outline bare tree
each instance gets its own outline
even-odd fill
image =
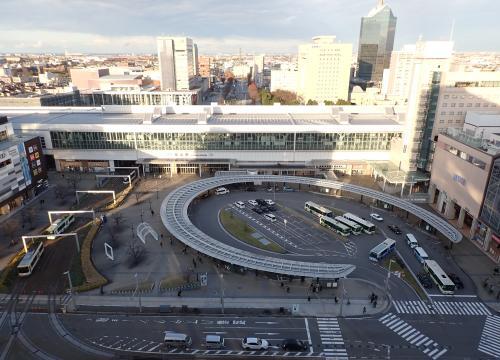
[[[109,236],[107,243],[115,249],[116,249],[119,247],[119,243],[118,238],[115,231],[110,229],[109,230],[108,232]]]
[[[128,256],[129,262],[129,267],[132,268],[138,265],[144,258],[146,254],[146,249],[142,243],[140,243],[137,239],[133,239],[129,242],[127,251],[129,258]]]
[[[17,242],[15,238],[20,228],[20,225],[18,220],[12,218],[8,220],[2,225],[1,232],[1,233],[5,235],[6,239],[9,240],[10,245],[11,244],[15,244],[13,243]]]
[[[124,226],[124,221],[125,219],[121,213],[115,213],[117,214],[113,215],[114,225],[113,230],[116,232],[120,232],[123,230]]]
[[[77,190],[79,184],[81,180],[81,178],[76,174],[67,177],[67,183],[73,187],[73,190]]]

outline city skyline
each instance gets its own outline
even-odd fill
[[[206,54],[242,52],[296,53],[299,45],[308,42],[315,35],[335,35],[341,42],[352,43],[356,49],[360,20],[378,3],[374,0],[359,0],[354,5],[344,0],[329,1],[315,0],[306,4],[296,1],[276,1],[271,4],[255,1],[250,8],[240,0],[225,5],[211,0],[195,3],[146,0],[129,4],[125,1],[78,0],[62,2],[58,0],[26,1],[21,7],[18,2],[7,0],[3,7],[3,20],[0,26],[0,52],[61,52],[104,53],[156,53],[155,37],[163,35],[191,36],[199,45],[201,53]],[[426,0],[411,4],[405,3],[401,0],[388,1],[399,20],[394,49],[400,49],[405,43],[414,43],[421,34],[424,40],[448,40],[454,19],[455,21],[454,37],[456,41],[455,51],[497,51],[500,47],[499,40],[491,39],[483,34],[493,33],[497,26],[494,15],[500,11],[500,5],[484,0],[474,2],[474,7],[468,0],[433,2]],[[26,7],[37,11],[26,12]]]

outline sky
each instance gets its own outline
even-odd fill
[[[155,53],[155,36],[164,35],[190,36],[198,45],[200,54],[237,53],[240,48],[243,53],[284,53],[295,54],[299,44],[309,42],[314,35],[336,35],[337,39],[345,43],[352,43],[356,50],[359,35],[360,19],[376,5],[376,0],[138,0],[1,0],[0,35],[0,53],[40,52],[117,53]],[[389,4],[398,19],[394,49],[400,49],[404,44],[413,43],[421,36],[425,40],[448,40],[453,21],[455,21],[454,37],[456,51],[500,51],[500,23],[497,18],[500,13],[500,0],[388,0]]]

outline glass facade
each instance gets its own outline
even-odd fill
[[[52,144],[54,149],[124,149],[151,150],[214,150],[237,151],[253,151],[257,150],[272,151],[355,151],[390,150],[390,144],[392,137],[401,136],[401,133],[392,132],[386,133],[168,133],[146,132],[85,132],[51,131]]]
[[[500,234],[500,158],[497,158],[494,162],[492,168],[490,177],[486,191],[485,196],[484,202],[481,210],[480,219],[486,223],[495,233]]]
[[[358,55],[358,77],[367,81],[382,81],[383,70],[390,68],[390,59],[393,48],[397,18],[393,14],[390,8],[386,5],[379,5],[379,8],[373,9],[371,13],[367,16],[362,18],[360,32]]]

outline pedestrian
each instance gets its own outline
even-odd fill
[[[309,303],[311,301],[311,297],[309,295],[307,299],[308,301]]]
[[[182,292],[182,290],[178,290],[177,296],[180,297]]]
[[[377,306],[377,301],[376,299],[373,303],[373,307],[376,308]]]
[[[173,237],[170,237],[170,244],[173,245]]]
[[[160,241],[160,246],[163,247],[163,243],[164,242]]]
[[[288,285],[286,289],[287,293],[290,293],[290,288]]]
[[[366,312],[366,306],[364,306],[363,309],[363,314],[367,313]]]
[[[284,283],[282,281],[281,283],[281,287],[284,287]]]
[[[164,237],[163,233],[160,234],[161,239],[165,238]]]
[[[154,210],[151,210],[151,215],[154,216],[154,212],[155,214]]]
[[[334,299],[335,303],[338,303],[338,298],[336,295]]]

